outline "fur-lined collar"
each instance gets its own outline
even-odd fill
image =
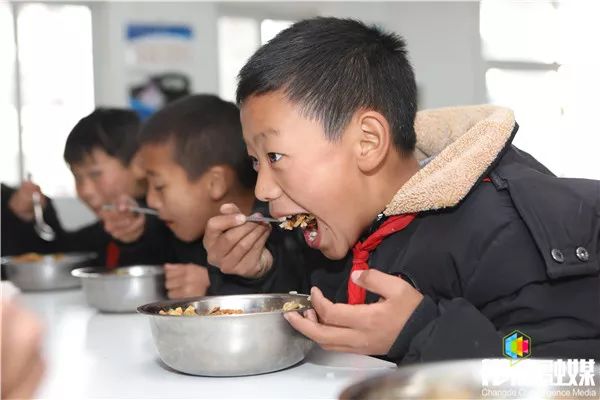
[[[488,105],[481,105],[418,111],[415,122],[415,128],[417,136],[416,154],[418,159],[434,156],[432,160],[406,182],[395,195],[384,211],[385,215],[392,215],[441,209],[455,206],[466,196],[510,141],[515,124],[514,113],[509,109]]]

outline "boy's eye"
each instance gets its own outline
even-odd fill
[[[165,186],[166,185],[155,185],[154,188],[154,190],[158,192],[162,192]]]
[[[99,178],[102,174],[102,172],[100,171],[91,171],[89,174],[90,178],[95,179]]]
[[[251,156],[249,156],[251,162],[252,168],[256,171],[258,171],[259,166],[259,162],[258,161],[255,157]]]
[[[282,155],[278,153],[270,152],[271,153],[267,153],[268,158],[270,163],[274,163],[278,161],[282,158]]]
[[[252,164],[252,169],[258,172],[258,159],[256,157],[248,156],[250,157],[250,161]]]

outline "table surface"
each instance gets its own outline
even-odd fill
[[[385,372],[395,368],[395,364],[371,357],[342,353],[327,352],[317,348],[300,364],[285,370],[256,376],[224,378],[192,376],[175,372],[164,365],[160,360],[152,339],[149,321],[146,316],[138,314],[115,314],[101,313],[87,305],[82,290],[25,293],[21,295],[21,302],[41,317],[46,327],[44,348],[47,365],[46,375],[36,397],[68,399],[99,398],[140,398],[273,399],[336,399],[345,387],[374,374]]]

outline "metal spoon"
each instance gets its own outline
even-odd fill
[[[53,229],[44,221],[43,217],[43,213],[41,204],[40,195],[38,192],[34,192],[32,195],[34,209],[34,213],[35,219],[34,229],[40,238],[46,241],[52,241],[55,239],[56,235]]]
[[[129,206],[127,211],[145,214],[158,216],[160,214],[154,209],[135,206]],[[102,206],[103,211],[104,210],[115,210],[117,209],[115,205],[113,204],[106,204]]]
[[[259,215],[249,215],[251,216],[246,216],[246,222],[257,222],[276,223],[281,223],[282,221],[273,218],[261,216]]]

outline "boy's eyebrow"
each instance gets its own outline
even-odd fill
[[[156,176],[157,174],[156,172],[150,169],[145,169],[146,174],[153,176]]]
[[[269,128],[264,131],[258,133],[254,140],[255,142],[259,139],[263,139],[267,137],[267,135],[279,136],[279,131],[274,129]]]

